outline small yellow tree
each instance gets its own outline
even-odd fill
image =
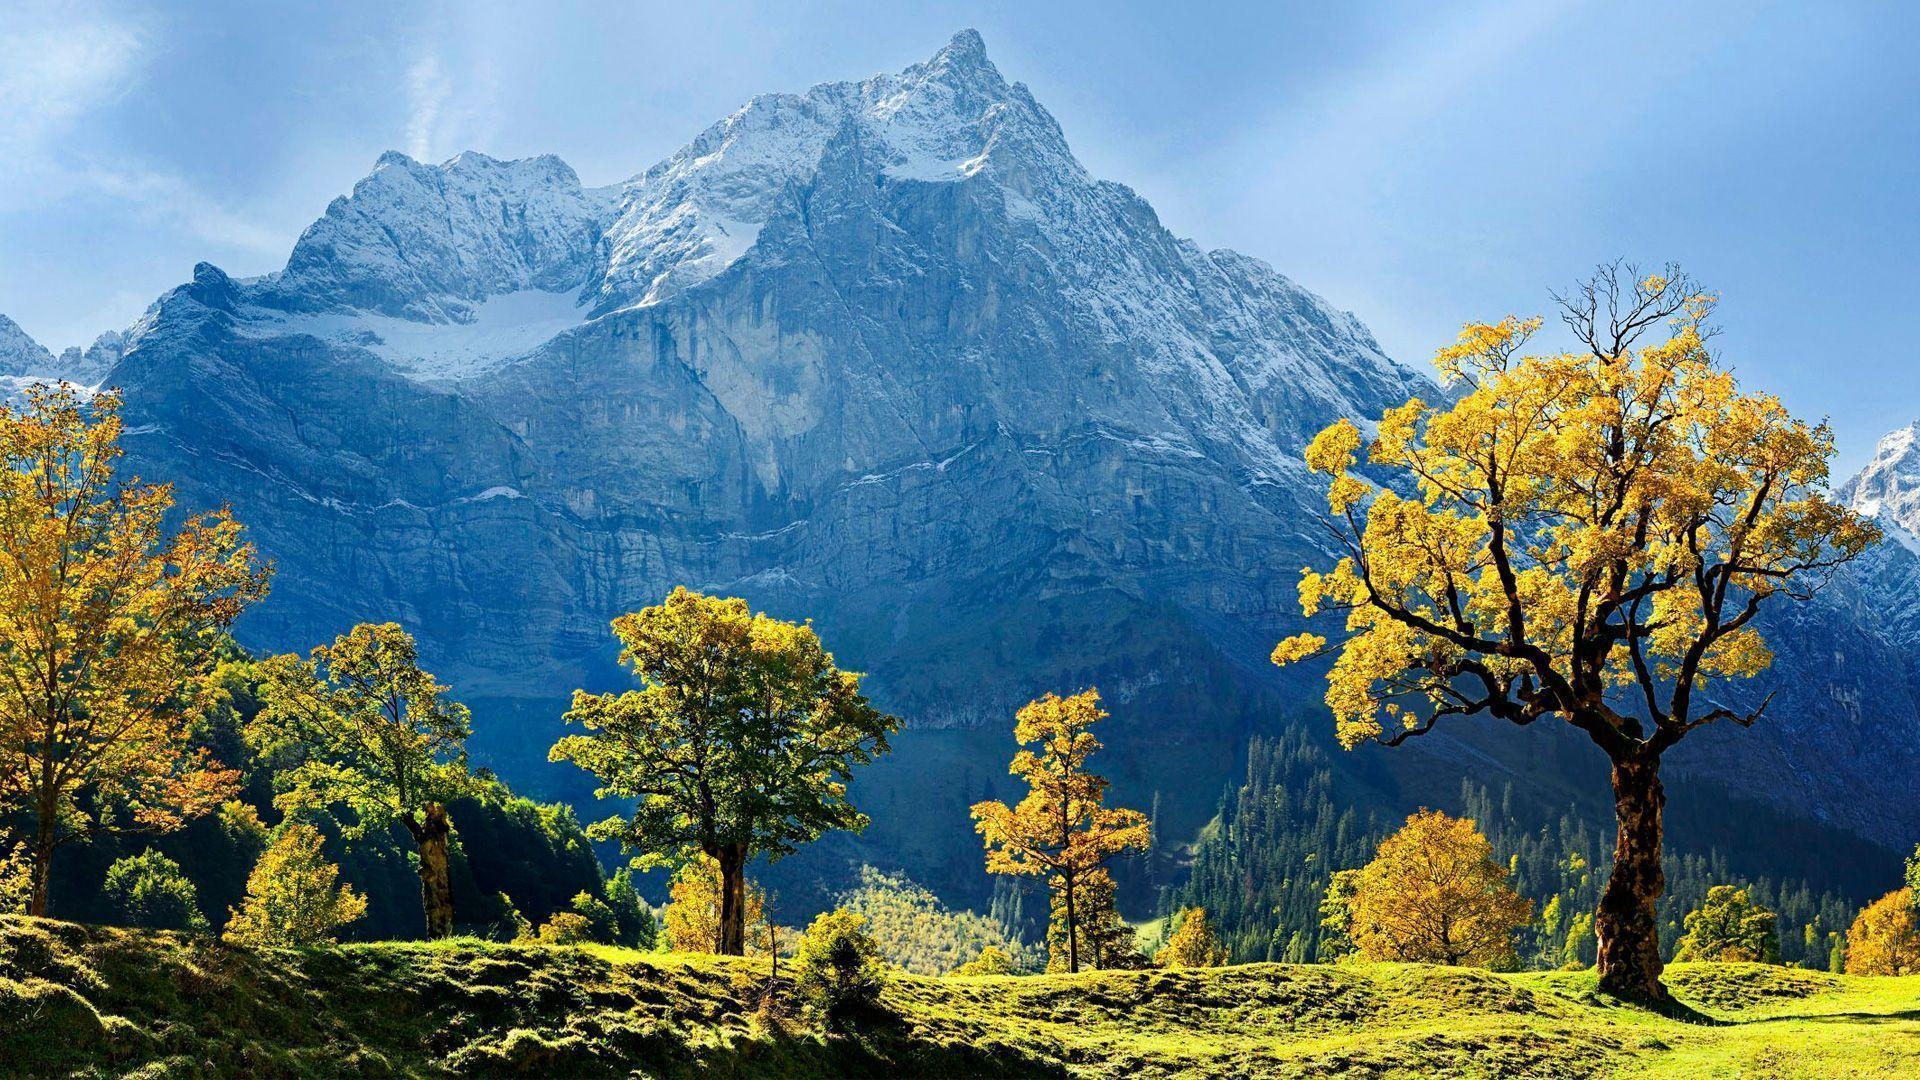
[[[1102,745],[1088,729],[1108,714],[1100,708],[1097,690],[1090,689],[1065,699],[1050,693],[1018,710],[1014,735],[1022,746],[1010,764],[1010,772],[1028,782],[1030,792],[1015,808],[994,800],[975,804],[971,811],[987,849],[987,870],[991,873],[1015,875],[1047,875],[1061,902],[1066,942],[1066,970],[1080,971],[1080,921],[1076,900],[1084,881],[1111,858],[1128,849],[1145,850],[1151,842],[1147,816],[1135,810],[1104,807],[1103,801],[1110,782],[1087,769],[1088,760]],[[1038,754],[1025,746],[1039,744]]]
[[[1581,347],[1574,352],[1523,355],[1540,319],[1469,325],[1435,360],[1443,377],[1465,386],[1438,406],[1415,399],[1382,415],[1371,439],[1347,418],[1319,433],[1305,453],[1309,468],[1329,476],[1328,503],[1345,554],[1329,572],[1304,571],[1299,594],[1307,615],[1329,608],[1344,614],[1344,641],[1303,634],[1279,643],[1272,660],[1285,665],[1337,650],[1325,694],[1343,744],[1399,743],[1459,717],[1479,714],[1520,726],[1555,717],[1591,740],[1610,762],[1617,826],[1611,873],[1594,913],[1600,989],[1622,997],[1663,1004],[1656,904],[1664,889],[1661,756],[1688,734],[1712,722],[1755,723],[1765,705],[1733,705],[1723,686],[1759,674],[1772,660],[1755,618],[1771,598],[1804,599],[1878,535],[1872,526],[1825,494],[1832,432],[1797,420],[1772,396],[1742,392],[1708,350],[1713,299],[1675,269],[1643,277],[1611,265],[1561,299],[1563,320]]]
[[[1205,909],[1197,907],[1180,911],[1174,918],[1175,929],[1164,946],[1155,954],[1154,961],[1160,967],[1214,967],[1226,964],[1228,954],[1206,916]]]
[[[249,877],[245,897],[239,909],[231,909],[223,937],[230,942],[257,947],[302,947],[333,940],[336,929],[363,916],[367,902],[347,885],[337,884],[338,868],[322,855],[323,838],[318,830],[309,825],[294,823],[283,826],[273,844],[263,853]]]
[[[680,952],[721,953],[721,915],[723,892],[723,880],[719,862],[703,853],[688,858],[677,871],[669,886],[669,902],[662,915],[670,950]],[[746,947],[765,940],[765,894],[757,884],[747,881],[743,885]]]
[[[1491,845],[1470,820],[1457,819],[1436,811],[1421,810],[1410,816],[1403,828],[1382,842],[1373,860],[1353,879],[1350,936],[1365,959],[1435,963],[1461,966],[1504,966],[1514,959],[1513,934],[1531,920],[1532,906],[1507,883],[1507,870],[1492,858]]]
[[[59,847],[103,831],[167,831],[220,805],[234,790],[237,775],[194,742],[194,727],[216,696],[210,679],[220,632],[266,591],[267,576],[227,512],[191,515],[170,531],[171,487],[118,478],[120,402],[111,392],[84,401],[68,386],[29,388],[24,409],[0,404],[0,812],[19,812],[27,821],[28,912],[46,915],[50,864]]]
[[[1888,894],[1867,907],[1858,915],[1847,933],[1844,955],[1845,972],[1855,975],[1905,975],[1920,974],[1920,926],[1916,922],[1912,893],[1905,888]]]

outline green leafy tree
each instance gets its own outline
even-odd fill
[[[856,913],[836,909],[815,917],[798,944],[795,959],[795,987],[801,998],[821,1016],[829,1030],[845,1030],[853,1020],[877,1007],[880,993],[887,983],[888,972],[871,935],[866,930],[865,919]]]
[[[468,765],[465,743],[471,732],[467,707],[444,698],[448,689],[419,667],[414,639],[397,624],[360,624],[331,643],[314,649],[309,660],[286,654],[260,663],[262,708],[248,728],[248,738],[264,761],[276,768],[277,804],[288,813],[345,808],[341,831],[350,839],[364,838],[373,830],[403,826],[417,847],[427,937],[440,938],[452,934],[454,913],[447,847],[452,828],[447,804],[480,791]]]
[[[1015,737],[1022,747],[1011,761],[1009,772],[1024,779],[1031,790],[1015,807],[993,800],[974,804],[970,810],[986,847],[986,868],[990,874],[1046,875],[1054,894],[1052,925],[1059,930],[1060,946],[1056,951],[1070,973],[1081,969],[1082,906],[1095,907],[1079,894],[1101,877],[1110,896],[1111,883],[1103,864],[1124,851],[1150,848],[1150,823],[1139,811],[1103,806],[1109,780],[1088,770],[1088,760],[1102,745],[1088,729],[1109,714],[1100,708],[1098,690],[1090,689],[1063,699],[1051,692],[1021,708],[1016,716]],[[1038,743],[1039,752],[1026,748]]]
[[[622,867],[607,880],[605,888],[606,902],[613,912],[616,920],[616,943],[645,951],[652,951],[658,943],[658,921],[651,909],[642,898],[632,880],[632,870]]]
[[[1747,889],[1728,885],[1717,885],[1710,888],[1701,906],[1684,917],[1685,933],[1679,940],[1674,956],[1676,962],[1702,961],[1780,963],[1775,913],[1753,903]]]
[[[571,911],[589,921],[591,940],[606,944],[613,944],[619,941],[618,918],[613,908],[602,899],[586,891],[581,891],[572,900]]]
[[[339,868],[324,857],[322,834],[309,824],[291,823],[283,826],[272,845],[262,854],[248,880],[246,894],[240,907],[231,911],[222,937],[231,942],[256,947],[305,947],[333,940],[337,928],[363,917],[367,904],[350,886],[338,883]]]
[[[116,861],[107,869],[103,891],[127,925],[162,930],[205,932],[209,924],[199,908],[197,890],[175,861],[156,851],[148,850]]]
[[[698,852],[716,861],[722,878],[717,952],[739,956],[746,950],[746,865],[755,855],[776,859],[834,829],[862,830],[868,821],[845,797],[851,770],[889,749],[886,737],[900,728],[898,719],[875,710],[860,692],[860,675],[840,670],[811,627],[751,612],[745,600],[709,597],[677,587],[664,603],[616,618],[612,628],[623,646],[621,661],[632,669],[644,686],[619,694],[576,693],[566,721],[580,724],[588,733],[563,737],[551,750],[550,760],[574,762],[601,780],[598,796],[636,801],[631,817],[602,820],[589,831],[598,839],[616,840],[643,867],[679,862]]]
[[[1322,960],[1338,960],[1355,953],[1355,947],[1351,936],[1354,898],[1359,886],[1360,870],[1339,870],[1332,874],[1319,907],[1320,923],[1323,931],[1320,952]]]

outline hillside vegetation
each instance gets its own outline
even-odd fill
[[[797,1020],[773,1025],[755,1015],[763,962],[582,947],[510,946],[458,939],[436,943],[352,944],[300,952],[238,950],[209,938],[0,917],[0,1058],[12,1074],[53,1076],[350,1075],[864,1075],[1175,1076],[1187,1075],[1534,1076],[1769,1076],[1910,1075],[1920,1067],[1920,978],[1861,978],[1754,965],[1680,965],[1669,970],[1674,992],[1711,1022],[1684,1024],[1596,997],[1591,973],[1507,974],[1407,965],[1258,965],[1166,971],[1102,971],[1070,976],[935,978],[896,974],[881,1000],[885,1013],[849,1036],[824,1037]]]

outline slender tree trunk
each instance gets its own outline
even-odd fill
[[[742,845],[729,845],[721,847],[716,857],[721,871],[721,907],[717,952],[722,955],[741,956],[745,949],[745,893],[744,870],[747,853]]]
[[[31,850],[30,884],[28,914],[37,917],[46,917],[48,912],[51,861],[55,847],[57,823],[55,811],[43,807],[38,814],[35,837]]]
[[[448,858],[448,840],[450,825],[446,809],[441,803],[428,803],[424,820],[415,831],[420,861],[419,870],[428,939],[446,938],[453,934],[453,905]]]
[[[1659,953],[1656,902],[1665,889],[1662,856],[1664,794],[1657,756],[1637,755],[1614,760],[1612,772],[1617,822],[1617,834],[1612,871],[1595,913],[1594,924],[1598,955],[1599,989],[1619,997],[1649,1004],[1664,1004],[1671,999],[1660,978],[1663,968]]]
[[[1068,875],[1064,877],[1065,889],[1065,906],[1066,912],[1069,973],[1078,972],[1077,926],[1077,915],[1075,905],[1075,884],[1073,876]]]

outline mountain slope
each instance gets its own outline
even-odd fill
[[[435,167],[392,154],[303,234],[283,272],[241,282],[204,263],[126,335],[107,381],[126,392],[132,466],[175,482],[189,505],[231,503],[279,568],[274,594],[240,628],[252,645],[299,650],[362,619],[399,619],[418,633],[429,666],[479,706],[482,751],[510,774],[541,769],[569,689],[623,686],[606,622],[683,584],[739,594],[784,616],[812,616],[839,657],[915,729],[862,795],[915,808],[878,823],[861,849],[842,838],[806,857],[830,875],[838,858],[875,858],[951,895],[984,890],[965,805],[1004,788],[1012,709],[1042,691],[1100,685],[1113,710],[1107,765],[1127,803],[1163,796],[1166,833],[1186,838],[1208,817],[1252,730],[1317,714],[1318,680],[1266,664],[1270,643],[1299,625],[1293,585],[1300,565],[1326,562],[1321,491],[1299,464],[1304,443],[1333,417],[1372,417],[1431,384],[1385,357],[1363,325],[1257,260],[1180,241],[1127,187],[1089,177],[1026,88],[1004,81],[970,31],[903,73],[757,98],[660,164],[614,188],[588,189],[556,158],[503,162],[468,153]],[[1391,756],[1346,759],[1367,790],[1410,802],[1457,789],[1460,772],[1510,773],[1553,806],[1601,781],[1596,763],[1540,768],[1538,746],[1468,728]],[[1737,779],[1752,760],[1805,812],[1864,829],[1853,772],[1795,771],[1809,720],[1793,714],[1726,754],[1695,753],[1705,772]],[[1860,662],[1903,673],[1912,666],[1845,612],[1810,641],[1861,640]],[[1888,698],[1865,696],[1832,729],[1862,744],[1878,737],[1864,718]],[[1912,725],[1913,689],[1891,704]]]

